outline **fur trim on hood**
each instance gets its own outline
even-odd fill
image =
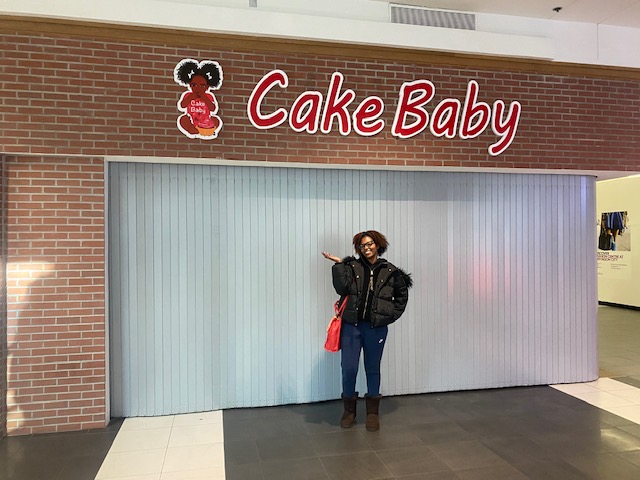
[[[404,280],[407,287],[407,288],[411,288],[413,285],[413,280],[410,273],[405,272],[403,269],[396,267],[397,269],[403,277]]]

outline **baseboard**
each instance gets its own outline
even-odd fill
[[[634,310],[640,310],[640,306],[635,306],[619,304],[615,303],[609,302],[598,301],[598,304],[601,305],[616,307]]]

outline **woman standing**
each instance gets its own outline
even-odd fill
[[[336,291],[346,303],[342,319],[341,337],[342,397],[345,409],[340,422],[341,428],[350,428],[355,423],[358,394],[355,389],[359,363],[360,351],[364,351],[364,363],[368,390],[365,396],[367,413],[366,428],[369,432],[379,430],[380,377],[380,366],[389,325],[398,319],[405,310],[408,299],[408,290],[412,285],[411,276],[379,256],[385,253],[389,244],[384,235],[374,230],[369,230],[354,235],[353,244],[358,259],[352,256],[341,259],[326,252],[322,252],[322,256],[336,263],[332,268],[333,285]]]

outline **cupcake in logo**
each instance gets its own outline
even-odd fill
[[[174,80],[179,84],[187,89],[181,96],[178,102],[178,110],[184,113],[177,119],[177,125],[181,132],[190,138],[198,138],[207,140],[216,138],[222,127],[222,119],[216,115],[218,108],[217,100],[211,91],[219,89],[222,83],[223,75],[222,69],[218,62],[206,60],[201,62],[191,59],[184,59],[175,66],[174,73]]]

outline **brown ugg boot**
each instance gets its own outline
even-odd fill
[[[343,395],[342,398],[344,405],[344,411],[342,417],[340,421],[340,426],[343,428],[348,428],[352,427],[355,423],[356,419],[356,409],[358,394],[357,394],[350,398]]]
[[[366,402],[366,431],[376,431],[380,429],[379,420],[379,404],[382,397],[381,394],[373,397],[365,396]]]

